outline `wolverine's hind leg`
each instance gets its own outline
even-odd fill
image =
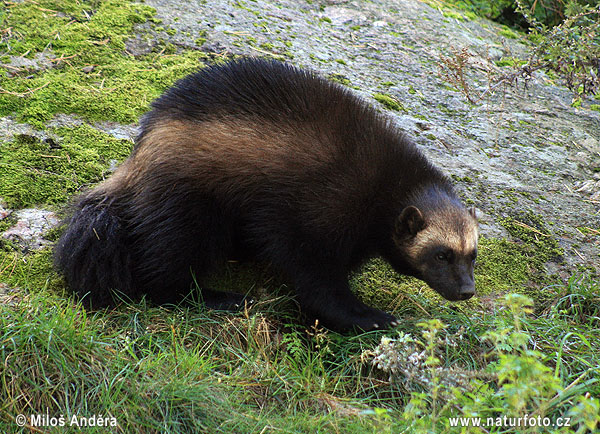
[[[224,263],[232,248],[232,222],[215,201],[206,197],[195,197],[191,200],[177,201],[172,193],[170,198],[161,204],[157,209],[147,210],[148,214],[135,226],[134,237],[137,241],[137,254],[140,266],[136,274],[140,276],[142,290],[153,302],[161,304],[178,302],[183,300],[198,299],[208,307],[218,309],[233,309],[243,305],[244,295],[216,291],[203,287],[202,283],[206,275]],[[197,298],[194,289],[196,285],[201,289]]]
[[[246,295],[231,292],[221,291],[216,291],[206,287],[202,287],[199,294],[200,300],[207,308],[218,310],[238,310],[242,308],[247,304],[251,304],[252,300],[246,297]]]

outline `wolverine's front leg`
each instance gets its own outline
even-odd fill
[[[295,276],[295,284],[302,313],[310,323],[318,320],[320,324],[328,328],[339,331],[353,329],[367,331],[386,328],[397,324],[394,316],[366,305],[356,298],[349,288],[345,273],[326,274],[307,270]]]
[[[294,218],[301,211],[291,210],[285,213],[270,208],[264,209],[254,208],[255,222],[260,220],[263,224],[247,224],[249,236],[256,244],[255,250],[261,253],[261,259],[268,261],[290,279],[294,284],[302,314],[309,321],[319,320],[319,324],[334,330],[360,329],[366,331],[385,328],[395,323],[395,317],[379,310],[368,306],[357,299],[350,289],[348,283],[349,261],[343,258],[343,253],[337,244],[326,238],[307,237],[310,229]],[[269,225],[264,224],[265,216],[269,216]]]

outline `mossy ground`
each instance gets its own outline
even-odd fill
[[[0,116],[17,115],[17,119],[40,128],[57,113],[77,114],[89,120],[109,120],[125,123],[136,122],[140,114],[147,110],[150,102],[177,79],[198,68],[206,55],[198,50],[174,54],[172,48],[160,43],[155,46],[155,52],[136,58],[126,51],[125,42],[132,34],[134,25],[149,20],[154,12],[152,8],[140,4],[118,1],[87,2],[49,1],[14,3],[2,20],[2,25],[12,37],[0,44],[0,50],[6,54],[1,60],[9,65],[10,56],[35,59],[36,55],[45,54],[51,61],[38,69],[5,67],[5,74],[0,75]]]
[[[84,186],[94,184],[102,180],[108,173],[110,167],[128,156],[132,148],[132,143],[126,140],[117,139],[86,124],[70,128],[57,128],[49,130],[56,139],[43,140],[31,135],[18,135],[10,142],[2,145],[2,154],[0,154],[0,196],[8,208],[22,208],[43,205],[53,205],[65,202]]]
[[[266,266],[231,264],[211,279],[214,288],[252,294],[259,302],[249,310],[238,313],[208,312],[200,306],[163,308],[148,306],[143,302],[127,304],[113,310],[90,314],[66,294],[63,279],[52,270],[51,247],[28,253],[12,242],[0,239],[0,281],[15,289],[16,301],[0,305],[0,354],[4,362],[1,374],[0,432],[15,432],[14,414],[46,410],[67,415],[117,414],[121,432],[257,432],[282,429],[287,432],[398,432],[411,424],[404,411],[415,385],[397,384],[362,361],[362,353],[372,349],[383,333],[346,336],[315,330],[307,334],[297,322],[298,314],[289,285]],[[110,175],[110,168],[129,154],[133,144],[95,129],[94,121],[135,122],[155,97],[179,78],[202,66],[209,57],[198,50],[178,50],[159,41],[151,52],[134,57],[125,47],[135,25],[154,21],[152,9],[141,4],[116,1],[24,0],[1,10],[0,75],[0,116],[11,116],[44,132],[51,140],[42,140],[36,135],[18,135],[0,145],[0,196],[7,208],[46,207],[58,209],[78,192]],[[535,294],[543,285],[558,284],[549,319],[531,319],[527,329],[548,355],[544,362],[556,365],[562,381],[574,391],[600,393],[597,383],[587,383],[589,377],[572,384],[583,371],[593,375],[599,352],[595,341],[597,312],[589,304],[597,300],[597,281],[559,285],[556,279],[546,276],[543,265],[561,254],[548,228],[530,213],[501,221],[512,235],[512,239],[481,239],[476,278],[479,292],[484,295],[512,292]],[[447,367],[457,362],[474,370],[486,369],[489,345],[483,343],[483,333],[500,321],[478,300],[459,305],[446,302],[420,281],[397,275],[386,263],[376,258],[350,277],[352,288],[368,303],[393,312],[403,320],[397,331],[418,333],[416,323],[423,318],[442,318],[453,333],[463,329],[464,345],[444,347]],[[83,123],[68,127],[47,127],[47,122],[60,113],[77,116]],[[42,52],[49,61],[38,67],[10,67],[13,56],[39,60]],[[402,106],[382,93],[378,99],[387,109],[405,111]],[[15,221],[10,217],[0,222],[2,232]],[[61,228],[45,236],[55,241]],[[569,344],[574,354],[561,353]],[[543,321],[555,321],[553,328]]]

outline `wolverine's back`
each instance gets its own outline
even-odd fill
[[[374,113],[373,109],[364,104],[359,103],[359,98],[343,87],[325,79],[311,71],[299,69],[286,63],[253,58],[246,58],[220,65],[215,65],[204,68],[197,73],[188,76],[178,82],[152,103],[153,111],[146,116],[142,122],[142,129],[146,129],[150,123],[163,116],[170,116],[176,119],[189,119],[194,121],[236,116],[244,118],[254,117],[275,122],[287,121],[327,123],[333,120],[331,116],[344,116],[338,120],[348,121],[344,115],[354,111],[358,104],[367,112]],[[364,113],[356,113],[355,117],[361,118]],[[324,114],[329,115],[327,119],[322,118]]]
[[[141,120],[141,131],[132,157],[117,173],[111,185],[130,188],[131,181],[138,185],[132,188],[155,191],[168,178],[174,183],[188,182],[196,189],[227,197],[227,201],[248,201],[249,197],[274,193],[280,196],[293,195],[297,204],[313,215],[334,206],[340,213],[348,206],[363,207],[363,202],[401,177],[411,176],[402,166],[414,166],[416,159],[424,168],[429,165],[414,146],[391,124],[390,120],[349,90],[312,72],[299,69],[284,63],[258,59],[243,59],[222,65],[208,67],[179,81],[152,104],[153,109]],[[130,182],[120,181],[125,173]]]

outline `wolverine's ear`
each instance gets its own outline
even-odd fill
[[[476,209],[473,205],[472,207],[469,207],[468,210],[469,214],[476,220],[478,220]]]
[[[404,234],[412,236],[416,235],[420,231],[425,228],[426,223],[423,216],[421,212],[417,207],[413,206],[407,206],[401,213],[397,219],[396,224],[396,233],[399,235]]]

